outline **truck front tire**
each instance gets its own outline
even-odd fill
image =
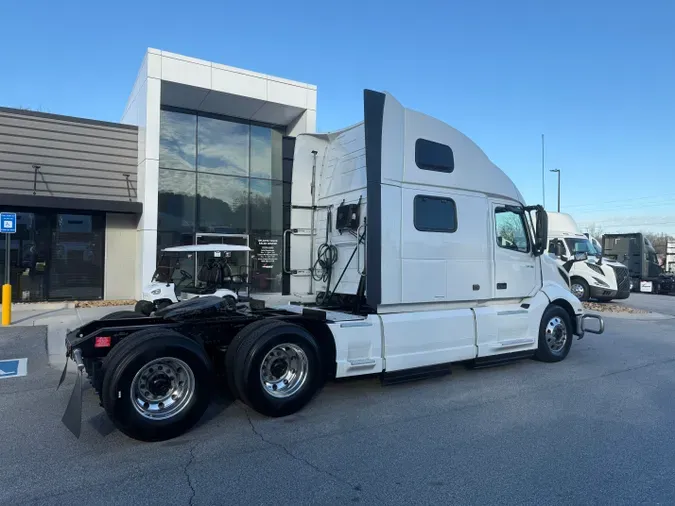
[[[583,279],[579,277],[572,277],[570,284],[570,289],[575,296],[581,301],[588,301],[590,297],[590,289],[588,283]]]
[[[325,377],[319,347],[313,336],[305,329],[297,325],[281,321],[272,321],[244,327],[228,350],[230,367],[234,361],[234,366],[228,376],[231,383],[230,388],[244,402],[256,411],[266,416],[275,417],[287,416],[296,412],[303,408],[323,385]]]
[[[161,441],[179,436],[195,425],[203,415],[210,402],[212,383],[212,370],[210,361],[203,347],[197,342],[169,329],[147,329],[131,335],[111,351],[105,362],[101,399],[106,412],[116,427],[129,437],[144,441]]]
[[[568,354],[572,344],[573,336],[573,330],[569,315],[566,310],[559,306],[550,304],[544,312],[539,328],[538,347],[534,359],[544,362],[556,362],[564,360]]]

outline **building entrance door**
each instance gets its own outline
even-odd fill
[[[249,236],[245,234],[225,234],[203,233],[196,233],[196,244],[223,244],[240,245],[249,247]],[[224,252],[225,259],[230,267],[233,275],[246,275],[247,281],[249,276],[250,252]],[[196,264],[198,266],[202,265],[209,257],[220,256],[221,252],[198,252]],[[244,290],[241,292],[246,292],[249,290]]]
[[[47,299],[48,287],[48,281],[47,274],[50,257],[50,226],[48,217],[42,214],[17,212],[17,232],[11,235],[10,248],[10,282],[12,286],[12,301],[38,301]],[[0,242],[0,273],[4,273],[5,243],[4,236]]]

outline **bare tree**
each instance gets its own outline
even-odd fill
[[[586,227],[586,232],[592,237],[596,238],[598,241],[602,241],[602,236],[603,236],[605,232],[602,226],[596,223],[593,223]]]

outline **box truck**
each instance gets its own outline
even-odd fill
[[[547,215],[541,206],[528,206],[512,181],[466,136],[441,121],[403,107],[392,95],[368,90],[364,92],[364,122],[330,134],[303,134],[296,138],[292,184],[292,227],[286,235],[284,266],[291,275],[291,288],[301,300],[269,308],[254,300],[233,308],[218,297],[197,298],[172,304],[147,316],[131,313],[115,313],[66,334],[67,355],[80,370],[63,422],[79,436],[81,417],[82,375],[86,371],[112,423],[128,436],[142,440],[165,440],[192,428],[206,410],[214,380],[225,383],[236,398],[258,412],[270,416],[286,416],[303,408],[329,379],[377,374],[386,384],[447,374],[457,362],[480,368],[529,357],[545,362],[559,362],[568,355],[574,336],[603,332],[602,318],[586,313],[580,301],[568,291],[567,270],[587,256],[581,252],[561,266],[546,253]]]

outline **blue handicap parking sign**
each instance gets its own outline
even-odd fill
[[[13,377],[25,376],[27,371],[26,363],[28,359],[24,358],[18,359],[0,360],[0,379],[8,378]]]
[[[16,213],[0,213],[0,233],[16,233]]]

